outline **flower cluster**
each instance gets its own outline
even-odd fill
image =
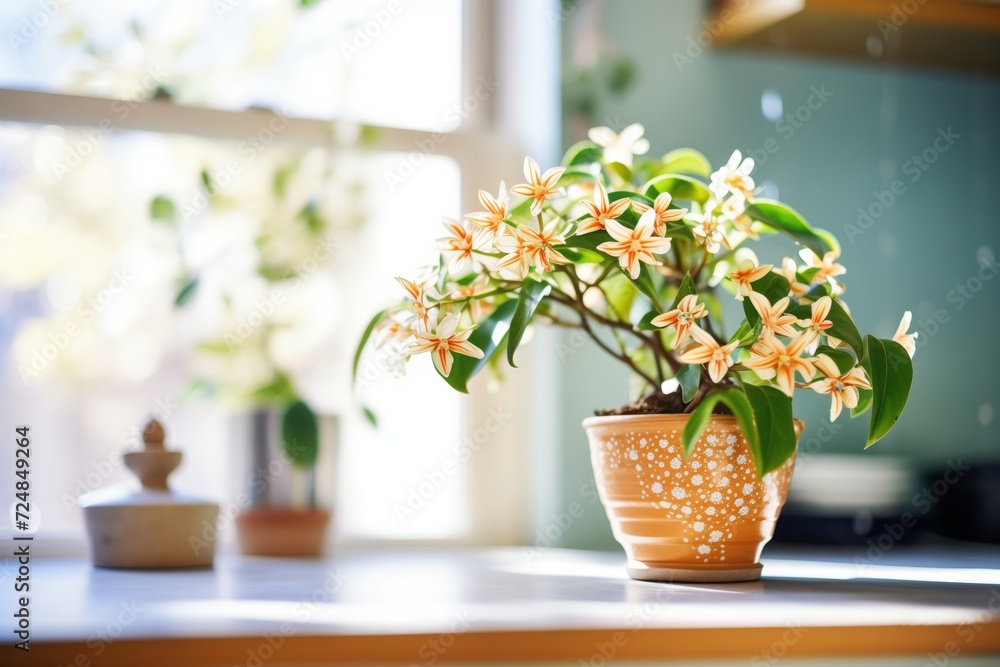
[[[861,336],[842,297],[845,291],[839,245],[829,232],[811,227],[797,212],[778,201],[760,198],[752,174],[755,162],[735,151],[726,164],[713,172],[704,156],[691,149],[674,150],[658,160],[641,157],[650,149],[640,125],[632,125],[619,133],[599,127],[568,151],[561,165],[543,171],[531,157],[524,160],[524,183],[478,194],[483,210],[466,215],[463,221],[444,219],[445,235],[437,242],[442,259],[417,280],[401,278],[405,299],[372,320],[378,346],[392,345],[402,358],[430,351],[436,369],[455,387],[464,390],[470,377],[505,350],[510,362],[530,321],[581,328],[595,344],[631,368],[647,392],[663,391],[672,377],[690,411],[715,400],[746,401],[757,419],[762,404],[774,404],[776,394],[790,399],[798,387],[830,395],[832,420],[847,406],[855,415],[885,398],[884,384],[908,391],[915,334],[908,333],[909,312],[891,341]],[[785,257],[775,264],[762,264],[745,242],[783,232],[803,246],[797,258]],[[745,316],[731,337],[722,334],[720,290],[736,298]],[[884,411],[870,437],[885,435]],[[479,361],[456,366],[454,354]],[[742,398],[733,398],[730,389],[740,389]],[[886,375],[886,361],[898,372]]]

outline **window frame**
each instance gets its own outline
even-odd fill
[[[359,148],[373,152],[414,153],[421,146],[432,145],[434,154],[452,158],[459,165],[461,177],[460,200],[463,212],[478,208],[478,188],[519,177],[524,153],[546,162],[558,159],[559,124],[558,79],[559,43],[558,0],[462,0],[462,100],[474,98],[485,80],[499,82],[487,96],[478,96],[477,109],[460,127],[450,133],[369,125],[378,141]],[[346,540],[349,546],[385,545],[436,546],[510,545],[527,543],[557,493],[555,369],[550,355],[538,348],[551,347],[551,334],[539,332],[537,345],[523,346],[518,355],[523,370],[510,371],[498,391],[487,391],[484,378],[476,379],[462,421],[466,434],[502,414],[507,420],[469,460],[467,479],[470,525],[466,535],[454,540]],[[285,124],[276,143],[335,149],[336,121],[287,116],[279,110],[253,107],[237,111],[178,105],[166,98],[138,102],[0,87],[0,121],[97,129],[106,134],[120,130],[192,135],[217,140],[239,140],[258,131],[280,114]],[[83,535],[67,535],[65,531],[44,531],[36,537],[39,554],[65,555],[83,550]],[[517,90],[549,90],[527,105],[517,96]],[[538,51],[525,60],[519,45],[532,42]]]

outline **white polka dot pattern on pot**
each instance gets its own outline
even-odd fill
[[[683,548],[690,548],[692,562],[721,563],[726,561],[727,547],[738,531],[754,530],[752,524],[759,523],[765,506],[771,504],[777,489],[787,482],[792,470],[791,461],[760,479],[742,433],[734,423],[712,421],[708,426],[686,460],[683,454],[680,431],[676,429],[662,430],[648,428],[622,436],[611,436],[594,449],[594,454],[602,459],[600,463],[615,471],[633,470],[641,501],[647,502],[665,519],[683,523]]]

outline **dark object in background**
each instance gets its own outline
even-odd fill
[[[961,471],[961,477],[941,494],[931,513],[930,529],[944,536],[973,541],[1000,544],[1000,465],[974,465],[967,471]],[[927,483],[933,485],[939,477]]]

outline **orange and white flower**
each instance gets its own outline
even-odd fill
[[[899,325],[892,339],[894,341],[903,346],[912,359],[916,349],[916,340],[918,337],[918,332],[908,333],[912,316],[911,311],[906,311],[903,316]]]
[[[743,364],[753,370],[763,380],[775,380],[779,388],[788,396],[792,396],[795,386],[794,376],[796,372],[807,382],[816,373],[812,361],[801,357],[810,340],[809,336],[799,336],[791,340],[787,346],[769,331],[750,348],[750,358]]]
[[[692,294],[684,297],[679,301],[677,307],[652,319],[651,323],[655,326],[664,328],[672,326],[676,329],[676,346],[682,345],[692,325],[696,325],[697,320],[708,315],[705,305],[697,301],[697,295]]]
[[[531,215],[539,215],[547,198],[565,195],[565,188],[556,186],[566,167],[553,167],[542,174],[536,161],[526,156],[524,163],[524,173],[528,183],[515,185],[511,190],[512,193],[528,197],[533,200],[531,207]]]
[[[745,296],[749,296],[753,292],[752,283],[766,276],[772,269],[774,265],[765,265],[757,266],[753,260],[749,259],[745,259],[740,264],[738,268],[727,276],[737,287],[736,298],[742,301]]]
[[[646,154],[650,147],[649,141],[643,138],[644,128],[641,124],[636,123],[626,127],[619,133],[615,133],[611,128],[604,126],[596,127],[589,130],[588,135],[591,141],[603,148],[604,162],[618,162],[629,167],[633,165],[633,156]]]
[[[641,261],[656,266],[663,265],[652,255],[666,253],[670,248],[671,243],[670,239],[654,235],[654,210],[649,210],[640,217],[635,229],[630,229],[613,220],[608,220],[605,228],[615,241],[598,244],[597,249],[609,255],[619,258],[619,264],[634,279],[639,278]]]
[[[492,311],[494,306],[494,300],[490,297],[479,296],[490,291],[489,276],[481,273],[477,278],[467,285],[458,285],[456,289],[451,292],[450,298],[454,300],[468,299],[467,311],[474,322],[478,322]]]
[[[787,279],[790,285],[790,291],[792,295],[797,297],[805,294],[809,291],[809,286],[798,281],[797,274],[797,267],[795,261],[791,258],[787,257],[783,259],[780,274]]]
[[[692,229],[696,242],[700,245],[704,246],[708,253],[716,254],[723,246],[731,250],[731,245],[722,230],[720,221],[714,214],[710,208],[704,215],[700,223]]]
[[[813,361],[816,368],[827,377],[811,383],[808,387],[821,394],[830,394],[831,400],[830,421],[835,421],[839,416],[844,406],[851,410],[858,405],[859,398],[859,388],[870,390],[872,387],[866,376],[863,368],[855,367],[843,375],[835,362],[826,355],[820,354]]]
[[[823,282],[836,282],[832,279],[846,273],[846,268],[835,261],[839,256],[833,251],[828,251],[821,257],[809,248],[803,248],[799,254],[803,261],[811,267],[815,267],[819,269],[813,276],[812,280],[814,283]]]
[[[577,235],[583,235],[592,232],[605,229],[605,223],[609,220],[617,220],[627,209],[632,201],[629,197],[624,197],[614,202],[609,202],[607,192],[601,184],[597,183],[594,188],[593,201],[582,201],[583,206],[587,209],[589,217],[582,219],[576,232]]]
[[[414,334],[414,332],[410,325],[412,317],[407,319],[400,317],[400,313],[405,311],[396,311],[388,314],[380,320],[375,329],[375,336],[374,345],[375,349],[380,349],[390,344],[395,344],[403,347]]]
[[[458,275],[463,274],[470,268],[475,268],[476,263],[473,251],[475,247],[473,233],[469,226],[448,217],[443,217],[442,221],[445,228],[448,232],[448,236],[437,239],[437,248],[448,260],[448,269],[449,273]]]
[[[418,326],[427,329],[430,323],[430,317],[433,306],[429,301],[429,291],[434,282],[431,280],[418,284],[401,277],[396,277],[396,279],[406,292],[412,302],[408,305],[414,314],[414,318],[417,322]]]
[[[507,271],[515,275],[518,280],[523,280],[530,268],[534,257],[533,248],[519,227],[515,229],[508,229],[506,234],[502,235],[496,241],[494,246],[505,255],[495,264],[498,271]]]
[[[755,185],[753,179],[749,175],[754,167],[754,160],[749,157],[743,159],[740,151],[735,150],[726,164],[711,175],[710,189],[720,201],[729,192],[739,195],[749,202],[752,198]]]
[[[790,303],[790,297],[783,297],[772,305],[765,296],[757,292],[750,292],[749,297],[751,303],[763,322],[762,333],[791,337],[797,336],[797,331],[790,326],[798,321],[794,315],[785,313]]]
[[[664,192],[659,194],[655,199],[652,208],[655,212],[654,223],[654,230],[656,235],[661,236],[665,235],[667,223],[672,221],[681,220],[688,210],[683,208],[669,209],[673,197],[668,193]],[[641,216],[650,209],[650,207],[636,200],[632,200],[632,209]]]
[[[529,225],[522,225],[512,230],[506,235],[497,240],[496,247],[506,255],[495,265],[498,270],[509,270],[523,280],[533,263],[540,271],[551,271],[554,264],[568,264],[571,262],[554,248],[565,244],[565,238],[555,232],[558,221],[554,221],[539,232]]]
[[[552,271],[554,264],[571,264],[569,260],[556,250],[555,246],[565,245],[565,238],[556,232],[558,220],[555,220],[538,232],[527,224],[517,228],[517,232],[523,235],[532,251],[534,263],[537,268],[544,272]]]
[[[503,232],[509,206],[509,198],[506,188],[505,183],[501,181],[498,195],[495,199],[491,194],[483,190],[478,190],[479,201],[486,210],[485,211],[468,214],[465,217],[482,236],[481,242],[485,245],[491,245]]]
[[[424,352],[430,352],[435,366],[442,375],[446,377],[450,374],[453,363],[453,352],[479,359],[483,358],[484,354],[479,348],[467,341],[472,332],[472,328],[461,332],[456,332],[459,320],[455,314],[448,314],[434,328],[433,332],[423,331],[417,333],[416,341],[411,344],[408,350],[409,354],[416,354]]]
[[[804,329],[804,334],[812,336],[812,340],[807,347],[807,351],[810,355],[815,351],[818,345],[820,335],[824,334],[827,330],[833,327],[833,322],[827,319],[832,305],[832,299],[828,296],[823,296],[811,305],[811,318],[798,320],[798,324]]]
[[[720,382],[733,364],[731,353],[740,345],[738,340],[725,345],[720,345],[710,334],[695,326],[690,329],[690,334],[696,341],[678,356],[678,360],[687,364],[707,364],[709,375],[713,382]]]

